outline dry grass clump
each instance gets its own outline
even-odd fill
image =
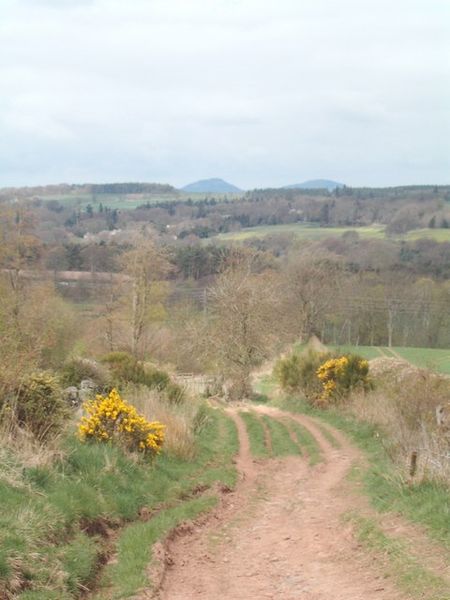
[[[34,469],[51,469],[56,462],[63,459],[60,435],[54,436],[49,440],[40,440],[30,430],[19,426],[17,419],[11,411],[1,410],[0,415],[0,506],[6,506],[6,515],[3,511],[0,528],[0,537],[3,541],[0,545],[0,598],[7,600],[14,598],[28,585],[24,575],[29,569],[30,560],[36,562],[38,571],[41,557],[38,542],[39,534],[44,528],[49,536],[51,534],[52,522],[48,514],[42,513],[42,508],[26,505],[26,501],[19,505],[11,500],[14,495],[32,499],[34,494],[33,485],[23,474]],[[12,548],[8,542],[8,549],[4,548],[5,534],[12,531],[11,537],[16,536],[17,548]],[[23,539],[30,557],[24,557],[20,543]]]
[[[416,376],[421,370],[405,360],[401,359],[385,357],[380,357],[370,360],[370,372],[371,376],[381,381],[388,379],[394,382],[401,383],[412,376]]]
[[[376,382],[375,390],[365,395],[355,394],[352,399],[352,410],[361,418],[382,426],[390,441],[387,450],[393,459],[408,469],[413,451],[418,453],[418,476],[443,480],[450,483],[450,380],[425,370],[418,369],[399,361],[388,359],[389,364],[379,363],[387,359],[376,359],[371,362],[370,374]],[[376,363],[376,368],[372,369],[372,362]]]
[[[163,394],[156,390],[149,390],[146,386],[129,384],[123,391],[123,397],[137,408],[147,419],[162,422],[166,426],[165,433],[164,451],[178,458],[189,460],[193,458],[196,450],[195,441],[195,432],[201,422],[202,408],[202,402],[189,396],[185,391],[185,400],[179,404],[173,404],[164,399]]]
[[[21,378],[14,389],[9,389],[8,394],[0,395],[0,482],[17,487],[26,487],[23,476],[23,470],[41,467],[50,467],[65,454],[61,441],[67,428],[72,424],[71,414],[59,394],[59,389],[54,385],[55,378],[44,373],[35,373]],[[2,387],[0,393],[6,390]]]
[[[44,441],[38,438],[28,429],[21,427],[14,414],[4,408],[0,413],[0,479],[9,483],[22,480],[22,468],[29,468],[52,465],[56,459],[62,458],[61,439],[62,433]],[[17,471],[17,477],[13,474]]]

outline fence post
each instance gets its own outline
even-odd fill
[[[411,454],[410,465],[410,476],[412,479],[415,475],[417,471],[417,466],[418,452],[414,450]]]

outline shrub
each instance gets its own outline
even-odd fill
[[[45,440],[57,434],[63,427],[66,420],[70,413],[62,396],[60,386],[57,378],[49,372],[37,372],[29,375],[22,380],[15,394],[15,399],[8,404],[19,425],[29,430],[40,440]]]
[[[164,425],[156,421],[148,421],[145,417],[138,413],[135,407],[122,399],[115,388],[106,396],[98,395],[95,400],[85,403],[84,407],[89,416],[83,417],[79,426],[79,433],[82,440],[94,440],[98,442],[111,442],[116,443],[130,451],[137,451],[149,456],[153,456],[159,453],[162,447],[164,439]]]
[[[296,354],[293,354],[289,357],[278,360],[275,366],[275,375],[282,388],[287,391],[295,391],[301,388],[301,383],[300,356]]]
[[[159,390],[165,389],[171,382],[169,375],[167,373],[152,366],[144,366],[144,371],[143,380],[141,383],[152,389],[155,388]]]
[[[352,390],[357,388],[366,389],[370,386],[368,377],[369,365],[368,361],[354,354],[348,354],[338,357],[330,358],[321,364],[316,372],[317,376],[322,386],[322,392],[319,399],[322,403],[327,403],[331,401],[346,398]]]
[[[319,353],[310,351],[305,354],[300,355],[293,353],[289,357],[281,359],[276,364],[274,373],[276,378],[283,390],[291,393],[301,391],[309,401],[315,401],[320,394],[322,389],[321,383],[317,376],[317,370],[324,361],[332,356],[330,353]]]
[[[110,376],[108,371],[104,366],[93,360],[84,358],[76,357],[65,363],[61,370],[61,383],[65,386],[79,386],[80,382],[87,379],[92,380],[96,385],[99,391],[105,391],[110,383]]]
[[[132,356],[126,352],[111,352],[102,358],[102,362],[106,363],[111,371],[111,375],[115,384],[128,383],[142,383],[142,379],[144,378],[145,371],[142,363],[138,361]]]
[[[118,386],[125,384],[132,383],[146,386],[150,389],[155,389],[159,391],[164,391],[166,399],[173,403],[180,403],[184,398],[184,393],[182,388],[177,384],[171,381],[170,376],[166,372],[145,364],[137,360],[129,354],[125,352],[113,352],[105,356],[102,360],[109,365],[114,382]]]
[[[184,400],[185,396],[185,392],[181,386],[173,382],[169,382],[164,391],[164,393],[168,401],[173,404],[179,404]]]

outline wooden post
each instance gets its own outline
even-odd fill
[[[411,455],[410,464],[410,476],[412,479],[415,475],[417,471],[417,463],[418,455],[417,451],[413,451]]]

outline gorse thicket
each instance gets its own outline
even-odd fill
[[[95,400],[86,402],[84,406],[88,416],[82,418],[79,428],[80,438],[84,441],[108,442],[117,444],[129,451],[137,451],[151,457],[157,455],[161,450],[164,440],[164,425],[157,421],[148,421],[145,417],[138,413],[135,407],[123,400],[117,390],[113,389],[107,396],[97,395]]]
[[[327,403],[341,399],[346,397],[352,389],[358,388],[367,389],[369,385],[368,373],[369,371],[369,365],[368,361],[352,354],[326,360],[316,371],[317,378],[322,382],[322,393],[319,400],[323,403]]]
[[[338,402],[346,398],[353,389],[360,389],[367,390],[370,386],[368,361],[354,354],[348,354],[340,356],[334,356],[329,353],[310,352],[300,355],[293,353],[289,356],[278,361],[275,367],[274,373],[282,388],[291,393],[301,392],[309,402],[322,406]]]

